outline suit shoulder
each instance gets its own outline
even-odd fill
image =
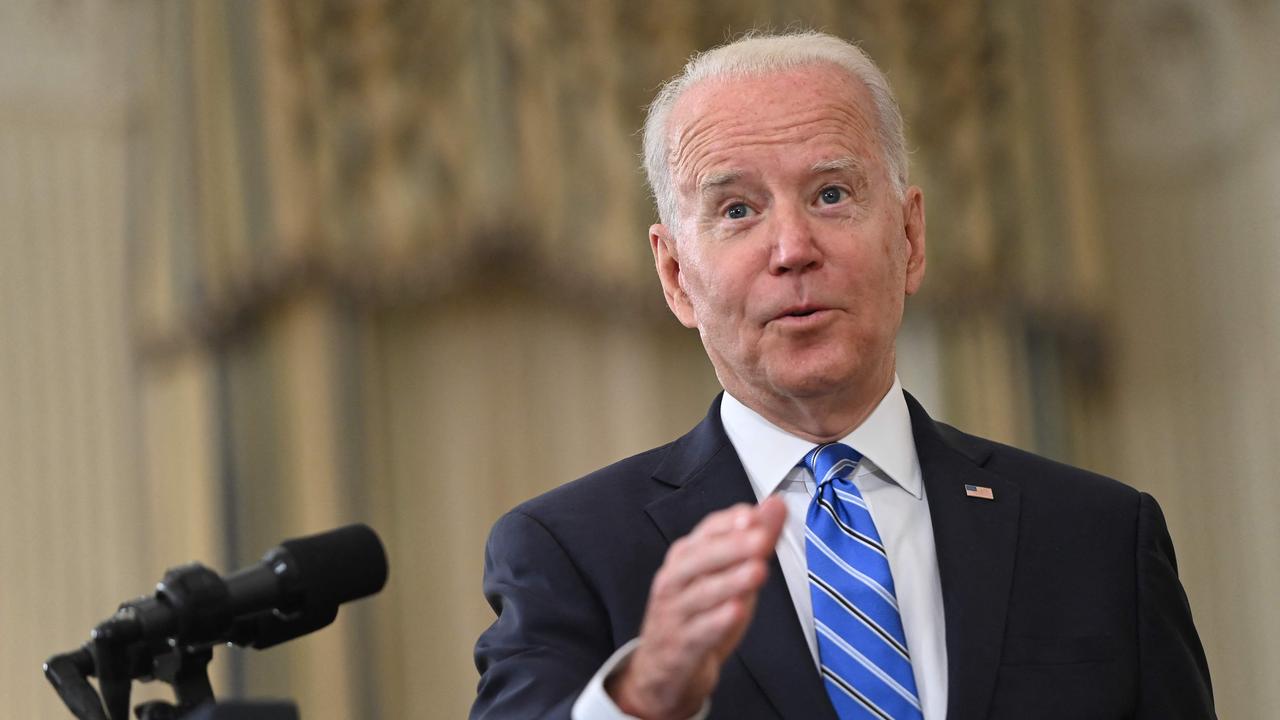
[[[943,423],[938,423],[939,431],[949,443],[989,471],[1018,482],[1025,489],[1047,491],[1068,492],[1113,502],[1137,503],[1140,491],[1118,480],[1011,446],[964,432]]]

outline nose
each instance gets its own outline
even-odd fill
[[[772,219],[774,224],[772,235],[774,242],[770,257],[770,272],[775,275],[812,270],[822,266],[823,256],[815,236],[811,218],[805,209],[780,205],[776,207]]]

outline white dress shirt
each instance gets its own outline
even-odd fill
[[[944,614],[934,538],[907,406],[898,377],[869,418],[841,440],[864,456],[852,477],[868,506],[886,550],[898,600],[924,720],[943,720],[946,714],[947,678]],[[726,392],[721,403],[721,418],[727,434],[742,463],[758,501],[778,493],[789,511],[775,552],[817,669],[818,655],[807,572],[804,533],[808,505],[816,489],[813,476],[800,462],[816,444],[785,432]],[[618,649],[592,679],[573,708],[573,720],[628,720],[603,690],[604,679],[627,659],[636,646],[634,641]],[[704,706],[699,718],[710,709]]]

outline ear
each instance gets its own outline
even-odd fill
[[[678,248],[675,237],[668,227],[661,223],[652,225],[648,231],[656,269],[663,289],[663,293],[669,308],[676,317],[687,328],[697,328],[696,317],[683,286]]]
[[[909,296],[918,291],[924,279],[926,264],[926,225],[923,193],[919,187],[911,186],[905,193],[903,204],[903,219],[905,239],[908,246],[908,255],[906,269],[905,293]]]

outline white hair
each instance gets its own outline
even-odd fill
[[[643,131],[644,164],[648,182],[662,222],[671,226],[677,219],[677,198],[671,174],[668,120],[673,107],[686,90],[703,80],[766,74],[818,63],[833,64],[864,84],[873,98],[878,138],[884,162],[895,192],[901,197],[907,186],[908,162],[901,112],[886,77],[866,53],[854,44],[825,33],[807,31],[782,34],[750,33],[734,41],[695,55],[688,60],[681,73],[664,84],[649,107]]]

